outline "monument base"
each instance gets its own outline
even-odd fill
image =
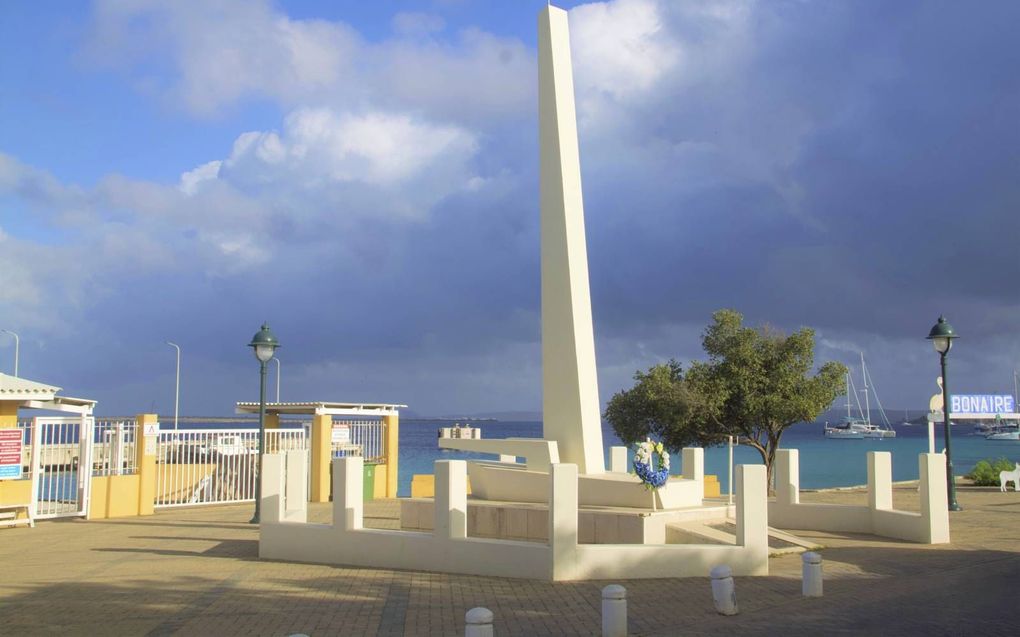
[[[581,507],[578,511],[578,542],[582,544],[667,544],[672,524],[722,520],[735,515],[734,507],[721,504],[666,510],[637,509],[629,507]],[[467,536],[472,537],[548,543],[548,506],[542,503],[522,502],[499,502],[470,498],[467,502]],[[431,532],[434,524],[434,500],[430,498],[409,498],[400,500],[400,516],[401,530]]]
[[[634,474],[610,472],[578,476],[578,497],[580,506],[629,507],[643,509],[675,509],[701,506],[704,495],[704,473],[700,469],[690,478],[673,477],[662,487],[657,490],[649,490]],[[504,502],[521,502],[548,503],[548,473],[544,471],[531,471],[523,464],[477,461],[468,461],[468,474],[473,494],[480,499]]]

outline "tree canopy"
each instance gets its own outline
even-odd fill
[[[770,485],[775,455],[784,431],[797,422],[813,420],[844,393],[845,365],[828,361],[814,373],[814,331],[806,327],[787,335],[768,326],[745,327],[741,313],[731,310],[719,310],[713,314],[713,322],[704,332],[702,342],[708,360],[692,362],[686,371],[674,360],[651,367],[647,372],[636,372],[634,387],[617,393],[609,402],[605,415],[619,437],[629,445],[651,436],[657,437],[674,453],[685,446],[710,446],[724,443],[729,435],[758,450],[766,466]]]

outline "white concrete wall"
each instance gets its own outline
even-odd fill
[[[500,462],[505,462],[501,456],[524,457],[528,469],[532,471],[548,472],[551,465],[560,461],[557,443],[550,440],[517,438],[495,439],[484,440],[478,439],[460,439],[453,438],[438,440],[439,447],[445,449],[452,449],[482,453],[500,454]]]
[[[693,474],[699,479],[679,479],[674,477],[663,487],[656,491],[648,491],[636,476],[625,473],[604,473],[592,475],[582,475],[578,477],[580,503],[585,506],[599,506],[652,508],[654,500],[656,508],[665,509],[700,506],[703,500],[704,486],[703,449],[689,449],[684,451]],[[548,488],[549,472],[531,471],[522,465],[481,461],[468,461],[467,468],[474,498],[496,501],[547,503],[549,494]]]
[[[537,579],[566,580],[598,578],[649,578],[694,576],[705,577],[714,565],[729,564],[736,575],[760,575],[768,573],[765,473],[760,465],[741,466],[736,469],[738,546],[696,545],[582,545],[578,543],[578,478],[576,465],[555,464],[547,480],[549,504],[549,544],[481,539],[466,537],[465,463],[461,461],[440,461],[436,463],[436,502],[433,533],[363,529],[362,524],[362,459],[354,457],[334,459],[334,524],[328,525],[265,520],[260,528],[259,556],[269,559]],[[278,505],[287,481],[281,460],[267,457],[262,506]]]
[[[261,522],[307,522],[307,453],[303,451],[290,451],[285,453],[267,454],[263,457],[263,469],[261,490],[263,494],[272,493],[271,498],[264,495],[260,510]]]
[[[736,468],[737,505],[736,510],[738,538],[736,546],[712,545],[577,545],[575,559],[562,567],[563,579],[581,580],[590,579],[693,577],[706,577],[714,566],[725,564],[731,566],[734,575],[768,575],[767,518],[765,472],[763,465],[741,465]]]
[[[782,449],[776,453],[776,499],[769,503],[769,520],[777,528],[866,533],[921,543],[949,543],[948,509],[946,495],[944,456],[940,454],[919,454],[921,513],[894,510],[892,501],[891,456],[889,452],[868,452],[868,506],[799,503],[799,457],[798,450]]]
[[[610,471],[618,473],[628,473],[629,469],[629,465],[628,448],[624,446],[612,446],[610,449]]]
[[[548,579],[550,549],[543,544],[452,537],[457,531],[456,515],[447,510],[447,516],[436,515],[436,520],[445,519],[446,530],[440,533],[428,533],[367,529],[362,528],[362,509],[363,465],[360,456],[333,459],[334,493],[334,516],[334,525],[264,522],[260,528],[259,556],[263,558],[303,562],[340,564],[386,568],[541,579]],[[463,469],[463,461],[447,461],[446,466],[436,466],[436,491],[446,490],[445,502],[458,505],[457,473]],[[263,495],[263,505],[279,497],[278,486],[268,480]]]
[[[462,539],[467,537],[466,464],[464,460],[442,460],[435,462],[435,482],[434,533],[439,537],[446,539]]]

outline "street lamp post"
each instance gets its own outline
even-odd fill
[[[276,362],[276,402],[279,403],[280,401],[280,386],[281,366],[281,362],[276,356],[272,360]]]
[[[954,339],[958,337],[951,325],[945,320],[944,316],[940,316],[937,322],[931,329],[929,334],[926,338],[932,341],[934,348],[940,355],[942,377],[943,409],[947,483],[948,507],[950,511],[958,511],[962,510],[957,502],[953,466],[951,456],[950,395],[948,390],[947,369],[946,359]]]
[[[20,340],[19,335],[10,330],[4,329],[0,331],[1,332],[8,333],[14,337],[15,341],[14,373],[13,376],[18,378],[19,374],[18,372],[19,358]]]
[[[272,359],[279,344],[278,340],[270,330],[267,323],[263,323],[262,327],[253,337],[249,345],[254,351],[256,357],[260,364],[260,400],[259,423],[258,468],[255,480],[255,510],[254,515],[250,522],[257,525],[260,521],[261,486],[263,463],[263,452],[265,448],[266,378],[268,361]]]
[[[179,345],[169,341],[164,342],[176,349],[176,371],[175,394],[174,423],[174,431],[178,430],[179,398],[180,372],[180,355],[181,351]]]

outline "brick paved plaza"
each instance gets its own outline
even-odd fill
[[[600,590],[607,582],[559,583],[258,561],[256,529],[248,524],[252,505],[164,510],[150,517],[103,521],[55,521],[1,531],[0,554],[4,575],[0,585],[0,634],[175,635],[463,635],[463,613],[476,605],[494,611],[497,635],[592,635],[600,632]],[[1016,634],[1020,621],[1016,609],[1020,581],[1020,493],[962,487],[958,498],[965,510],[951,515],[953,544],[933,547],[883,541],[873,537],[800,532],[825,546],[825,598],[807,599],[800,597],[800,555],[773,557],[770,577],[737,579],[740,616],[724,617],[714,614],[708,578],[622,581],[628,590],[630,631],[636,635],[771,634],[991,635]],[[366,526],[395,528],[397,505],[391,499],[366,506]],[[803,493],[803,501],[864,503],[864,492]],[[896,506],[916,510],[916,493],[901,485],[894,492]],[[325,521],[329,511],[320,505],[309,512],[313,519]]]

